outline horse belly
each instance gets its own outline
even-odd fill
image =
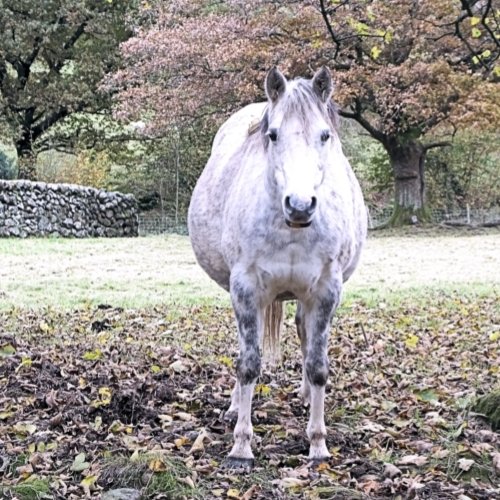
[[[222,240],[224,227],[224,214],[227,200],[233,188],[233,183],[241,167],[242,162],[233,160],[248,137],[249,126],[259,120],[265,107],[265,103],[255,103],[247,106],[229,118],[219,130],[214,140],[211,156],[194,189],[189,209],[188,220],[190,238],[195,255],[200,265],[209,276],[222,287],[229,291],[230,268],[224,256]]]
[[[230,272],[224,259],[221,249],[221,239],[222,227],[221,229],[222,207],[217,203],[209,203],[206,192],[197,192],[196,187],[192,197],[189,211],[188,222],[189,233],[192,247],[196,258],[199,264],[202,268],[209,276],[213,280],[224,289],[229,290],[229,280]]]

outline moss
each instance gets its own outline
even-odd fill
[[[396,227],[409,225],[413,225],[416,223],[423,223],[431,221],[431,214],[425,207],[418,209],[411,207],[406,207],[396,206],[392,215],[388,222],[383,227]]]
[[[490,424],[493,430],[500,430],[500,389],[491,391],[490,393],[484,395],[480,398],[478,400],[474,407],[474,411],[483,415],[484,415],[487,420]]]

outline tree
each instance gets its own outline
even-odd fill
[[[114,76],[111,85],[121,87],[118,116],[146,119],[146,132],[153,135],[167,134],[170,127],[188,122],[199,116],[211,116],[216,122],[235,108],[262,96],[261,83],[265,70],[275,63],[288,75],[308,75],[322,63],[333,69],[338,86],[336,94],[342,116],[356,120],[371,136],[383,145],[389,156],[395,183],[395,209],[392,223],[396,224],[425,219],[425,157],[429,149],[447,144],[443,139],[427,140],[430,135],[444,138],[465,123],[494,126],[500,121],[498,112],[500,68],[497,64],[500,46],[499,14],[488,0],[410,1],[350,0],[257,0],[251,4],[238,0],[216,2],[180,0],[174,3],[147,3],[144,19],[148,20],[136,31],[136,36],[122,46],[126,66]]]
[[[14,177],[14,170],[15,170],[12,159],[7,155],[4,151],[0,150],[0,180],[4,179],[8,180]]]
[[[424,166],[427,152],[432,148],[450,144],[444,140],[426,141],[425,137],[431,133],[447,135],[465,123],[478,123],[484,127],[499,122],[499,116],[497,103],[500,96],[498,84],[494,83],[500,76],[500,66],[495,65],[500,53],[498,12],[493,9],[492,2],[474,0],[435,2],[425,0],[417,2],[399,1],[388,2],[378,1],[335,1],[328,3],[320,0],[320,10],[333,46],[334,66],[344,70],[340,74],[341,87],[339,96],[345,107],[341,111],[342,116],[355,119],[374,138],[382,143],[389,156],[395,182],[395,210],[391,223],[396,224],[426,219]]]
[[[500,156],[498,134],[479,133],[474,130],[466,129],[453,136],[453,147],[438,149],[429,154],[427,160],[429,196],[433,207],[446,209],[452,211],[458,208],[465,209],[467,205],[472,208],[479,209],[486,209],[500,206],[500,172],[498,167]]]
[[[41,2],[30,0],[0,0],[0,114],[8,131],[3,133],[14,143],[18,156],[19,178],[33,179],[35,175],[35,159],[38,152],[67,141],[74,136],[74,130],[68,135],[68,119],[79,115],[79,127],[84,117],[105,112],[109,107],[109,96],[99,90],[100,83],[104,75],[116,68],[119,57],[118,47],[131,33],[126,27],[126,17],[136,3],[123,0],[52,0]],[[60,126],[58,134],[52,133],[50,141],[43,142],[56,127]]]

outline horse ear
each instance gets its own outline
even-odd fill
[[[268,73],[266,77],[265,84],[265,88],[266,94],[268,98],[271,102],[276,102],[281,95],[285,92],[287,82],[285,77],[283,75],[277,68],[278,67],[273,67]]]
[[[323,102],[325,103],[329,101],[331,97],[333,90],[334,86],[332,80],[330,70],[324,66],[316,72],[312,80],[312,86],[314,91]]]

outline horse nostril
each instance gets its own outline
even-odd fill
[[[311,200],[311,205],[310,203],[309,211],[312,212],[315,210],[317,203],[317,198],[313,196]]]
[[[285,207],[287,211],[292,211],[293,209],[292,205],[291,207],[290,196],[286,196],[285,199]]]

